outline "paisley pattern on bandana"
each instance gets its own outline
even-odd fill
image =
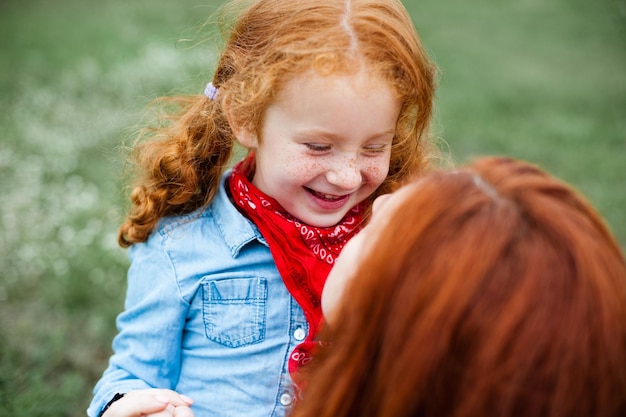
[[[293,373],[300,367],[310,361],[315,347],[315,337],[320,328],[323,317],[321,309],[321,295],[324,284],[331,268],[346,242],[360,230],[362,225],[364,207],[363,202],[351,209],[337,226],[323,228],[311,226],[300,222],[282,208],[279,203],[256,188],[249,180],[247,167],[253,166],[253,155],[233,167],[229,185],[232,198],[240,210],[256,225],[267,242],[281,276],[287,288],[303,309],[309,325],[309,333],[306,338],[290,355],[289,370]]]

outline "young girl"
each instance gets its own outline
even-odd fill
[[[400,181],[427,166],[427,131],[432,111],[435,71],[401,2],[393,0],[257,0],[240,11],[205,95],[166,100],[179,106],[180,111],[135,150],[142,174],[132,193],[132,208],[119,233],[120,244],[131,249],[125,310],[118,318],[119,333],[113,342],[114,354],[95,391],[88,415],[115,415],[122,405],[159,397],[165,405],[161,415],[171,415],[193,402],[195,416],[284,416],[294,399],[293,372],[308,362],[321,318],[320,295],[326,276],[344,243],[360,229],[375,196],[391,191]],[[247,157],[226,172],[235,140],[250,151]]]

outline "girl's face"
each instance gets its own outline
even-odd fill
[[[323,290],[321,302],[324,316],[327,322],[332,325],[339,304],[346,287],[353,278],[358,264],[369,255],[375,246],[380,232],[386,227],[398,208],[404,200],[415,194],[409,190],[414,189],[414,185],[407,185],[393,193],[380,196],[374,201],[371,218],[369,224],[347,243],[338,257],[328,277]]]
[[[278,94],[276,100],[266,110],[260,138],[251,132],[238,132],[237,138],[246,147],[256,150],[256,169],[252,182],[257,188],[278,201],[285,210],[304,223],[321,228],[336,225],[351,208],[372,194],[385,179],[388,173],[392,141],[401,105],[392,88],[385,82],[362,71],[355,75],[322,77],[314,73],[307,73],[290,80]]]

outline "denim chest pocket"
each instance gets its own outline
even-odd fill
[[[262,278],[235,278],[237,279],[211,280],[202,283],[203,315],[206,337],[211,340],[225,346],[234,348],[256,343],[262,341],[265,336],[265,330],[267,291],[267,281]]]

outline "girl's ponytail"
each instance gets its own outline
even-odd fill
[[[131,193],[131,206],[128,216],[118,231],[118,243],[125,248],[135,243],[145,241],[156,225],[160,218],[165,216],[186,214],[209,204],[217,193],[221,176],[228,166],[233,150],[234,139],[226,118],[218,102],[212,101],[206,97],[190,96],[174,98],[160,98],[156,103],[168,106],[175,106],[178,110],[166,117],[164,125],[154,129],[147,129],[141,136],[149,136],[150,140],[139,143],[132,153],[133,159],[138,171],[138,179]]]

